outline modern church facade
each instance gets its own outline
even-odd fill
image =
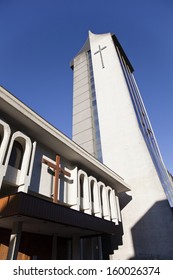
[[[113,250],[110,245],[112,236],[114,236],[114,248],[121,244],[123,232],[118,196],[118,192],[125,192],[130,189],[124,180],[52,126],[26,106],[6,90],[0,86],[0,259],[74,259],[108,259]]]
[[[0,259],[12,260],[17,259],[101,259],[173,259],[173,246],[172,187],[171,179],[166,170],[159,151],[147,114],[132,73],[133,68],[115,36],[109,33],[98,35],[89,32],[89,36],[83,48],[74,59],[71,64],[74,74],[73,125],[73,141],[68,138],[25,105],[2,87],[0,87]]]
[[[165,167],[142,99],[133,74],[134,70],[122,47],[115,36],[109,33],[96,35],[89,31],[88,39],[71,64],[74,74],[73,105],[73,140],[104,164],[114,171],[121,175],[131,186],[131,192],[119,196],[120,201],[124,232],[123,239],[123,245],[118,248],[110,258],[115,259],[173,259],[173,241],[172,237],[173,227],[173,219],[171,210],[173,206],[173,186],[171,178]]]

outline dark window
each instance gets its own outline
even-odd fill
[[[91,181],[91,201],[94,202],[94,181]]]
[[[0,126],[0,147],[3,139],[4,134],[3,127],[3,126]]]
[[[83,199],[84,195],[84,190],[83,192],[84,184],[84,175],[81,175],[80,178],[80,195]]]
[[[100,189],[100,199],[102,210],[103,212],[103,186],[101,186]]]
[[[111,215],[111,192],[112,191],[108,190],[108,200],[110,213]]]
[[[22,162],[23,158],[23,153],[24,153],[22,145],[17,141],[14,141],[12,150],[9,162],[9,165],[15,167],[17,169],[21,169]]]

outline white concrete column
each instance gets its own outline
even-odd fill
[[[91,207],[91,211],[95,216],[100,217],[101,217],[101,210],[99,198],[100,198],[99,191],[99,189],[97,185],[97,179],[91,176],[88,179],[89,183],[90,195]]]
[[[80,260],[81,258],[81,252],[80,254],[81,249],[80,246],[81,248],[80,243],[80,236],[74,236],[72,239],[72,260]]]
[[[104,183],[100,182],[98,182],[99,193],[100,197],[100,202],[102,214],[102,217],[107,220],[110,220],[110,212],[108,200],[108,195],[107,188]]]
[[[9,247],[8,251],[7,260],[16,260],[17,258],[17,256],[19,248],[21,236],[22,228],[22,222],[15,222],[13,223],[12,232],[10,238]]]
[[[6,168],[4,164],[3,163],[5,156],[5,155],[7,151],[9,141],[11,133],[11,129],[10,129],[9,125],[1,120],[0,121],[0,133],[2,137],[2,141],[0,145],[0,190],[1,188],[4,175],[5,177]]]
[[[85,211],[84,212],[84,213],[91,214],[91,208],[90,197],[90,193],[89,186],[88,177],[87,173],[80,169],[78,173],[78,193],[80,200],[80,209]]]

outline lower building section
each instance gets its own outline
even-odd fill
[[[25,193],[18,193],[0,198],[0,259],[3,260],[7,259],[12,260],[16,259],[21,260],[32,260],[36,259],[41,260],[52,259],[56,260],[81,259],[109,259],[109,256],[121,243],[123,233],[121,224],[117,225],[110,221],[83,213]]]
[[[20,243],[16,259],[21,260],[28,260],[37,259],[42,260],[47,259],[51,259],[51,257],[52,237],[50,236],[43,235],[31,233],[22,232],[20,240]],[[11,230],[1,228],[0,231],[0,260],[4,260],[8,259],[9,246],[10,244]]]

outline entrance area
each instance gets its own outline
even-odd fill
[[[81,259],[91,260],[104,258],[103,255],[104,249],[102,245],[102,237],[106,234],[108,238],[113,235],[121,237],[123,233],[121,227],[114,224],[113,222],[77,211],[45,200],[31,195],[20,192],[6,197],[0,198],[0,259],[3,260],[7,259],[12,260],[16,259],[21,260],[67,260],[72,259],[76,260]]]
[[[17,260],[49,260],[53,259],[60,260],[68,260],[74,258],[72,257],[73,247],[72,249],[73,243],[71,238],[67,238],[43,235],[23,232],[21,235],[20,246],[17,255]],[[88,260],[95,259],[101,259],[101,255],[100,238],[98,237],[93,237],[89,238],[80,238],[80,259],[84,259]],[[0,229],[0,260],[6,260],[8,255],[10,236],[11,235],[10,230],[4,229]]]

